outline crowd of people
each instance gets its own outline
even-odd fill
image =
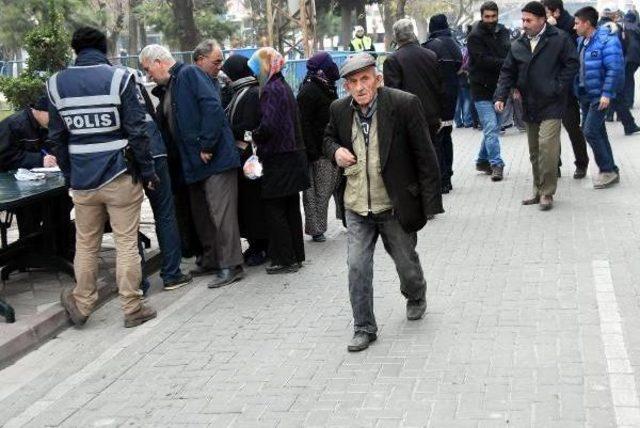
[[[500,134],[507,116],[527,132],[533,180],[532,194],[521,203],[551,210],[558,182],[561,126],[567,129],[575,157],[575,179],[585,178],[589,161],[586,144],[590,144],[599,171],[593,187],[607,188],[620,180],[605,126],[608,111],[615,111],[629,135],[639,130],[629,111],[633,104],[634,74],[640,63],[640,33],[635,12],[627,13],[620,24],[612,12],[601,19],[593,7],[584,7],[571,16],[559,0],[530,1],[522,9],[522,32],[515,38],[499,21],[499,6],[491,0],[481,5],[481,20],[471,28],[461,45],[452,32],[444,14],[431,16],[427,41],[420,45],[410,19],[399,19],[392,28],[397,49],[387,56],[380,74],[370,41],[359,28],[351,45],[354,54],[339,68],[328,53],[318,52],[307,60],[307,73],[296,95],[282,74],[286,59],[272,47],[259,48],[249,59],[236,54],[225,59],[220,44],[207,39],[194,48],[192,65],[179,62],[161,45],[147,45],[140,53],[140,68],[155,86],[149,94],[142,72],[109,64],[105,34],[87,26],[75,31],[71,44],[77,56],[74,65],[53,75],[48,81],[46,98],[2,123],[0,158],[3,170],[58,165],[66,178],[75,210],[75,289],[63,291],[61,299],[74,325],[84,325],[96,304],[98,254],[106,222],[114,233],[117,256],[116,279],[128,328],[156,317],[156,311],[142,301],[149,285],[142,273],[138,229],[144,193],[150,201],[162,256],[161,277],[166,290],[182,287],[198,276],[210,276],[209,288],[219,288],[240,280],[246,275],[244,266],[266,265],[267,274],[296,273],[305,262],[305,233],[315,243],[325,242],[331,196],[348,234],[348,279],[355,334],[347,350],[360,352],[376,339],[377,329],[373,308],[373,253],[379,236],[396,266],[410,321],[422,318],[426,310],[426,282],[417,252],[417,232],[434,216],[443,212],[442,195],[453,191],[453,126],[471,127],[474,114],[483,133],[474,168],[498,182],[504,179],[505,163],[501,157]],[[196,257],[196,267],[188,273],[181,272],[181,259]],[[338,99],[337,83],[342,78],[349,96]],[[243,253],[241,238],[249,244]]]

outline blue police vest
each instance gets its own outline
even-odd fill
[[[125,88],[131,75],[123,69],[104,64],[86,66],[74,66],[54,74],[47,83],[47,88],[51,102],[55,105],[69,132],[68,147],[71,171],[71,188],[78,190],[95,190],[107,184],[127,170],[124,151],[129,143],[121,127],[120,111],[121,99],[121,88]]]
[[[166,147],[161,132],[153,118],[149,112],[150,109],[153,110],[153,105],[147,107],[147,102],[141,92],[146,90],[143,83],[143,78],[142,74],[139,70],[127,67],[127,71],[131,73],[134,79],[138,89],[137,98],[145,112],[145,124],[147,136],[149,137],[150,143],[150,151],[153,158],[163,157],[167,157]]]

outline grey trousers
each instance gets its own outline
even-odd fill
[[[426,297],[426,283],[418,255],[415,249],[417,242],[417,233],[405,233],[396,217],[389,211],[378,214],[371,214],[365,217],[346,209],[346,217],[348,241],[348,274],[350,298],[354,320],[354,332],[362,331],[370,333],[377,333],[377,326],[374,315],[373,300],[373,256],[378,236],[382,237],[384,248],[394,261],[400,281],[400,291],[408,300],[418,300]]]
[[[206,269],[214,269],[231,268],[242,264],[243,260],[238,221],[238,211],[237,207],[238,195],[238,173],[236,168],[219,174],[215,174],[205,180],[189,185],[193,219],[198,235],[203,247],[202,267]]]

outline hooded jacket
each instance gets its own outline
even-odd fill
[[[584,64],[575,81],[575,87],[577,95],[585,95],[592,99],[596,99],[605,96],[611,99],[615,98],[616,94],[624,85],[624,58],[621,44],[617,34],[618,28],[615,23],[607,23],[597,28],[590,40],[583,37],[578,38],[578,52],[580,57],[584,58]],[[580,72],[584,78],[584,87],[580,88]]]

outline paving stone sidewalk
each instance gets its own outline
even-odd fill
[[[205,278],[177,291],[153,294],[148,301],[159,309],[159,318],[136,329],[124,329],[117,299],[100,308],[82,329],[71,328],[0,372],[0,422],[5,427],[214,426],[512,427],[591,427],[640,426],[640,407],[637,390],[640,359],[639,251],[640,195],[640,136],[624,137],[620,124],[611,124],[610,133],[622,179],[618,187],[595,191],[589,179],[573,181],[572,152],[565,133],[563,137],[563,173],[553,211],[545,212],[519,204],[532,190],[525,134],[510,132],[503,139],[506,178],[495,184],[472,168],[481,133],[466,129],[454,131],[455,159],[454,191],[445,197],[446,214],[439,216],[420,233],[418,248],[428,281],[428,314],[422,321],[408,322],[394,266],[380,244],[375,259],[375,306],[380,331],[378,341],[365,352],[352,354],[345,351],[353,330],[346,283],[346,236],[338,221],[332,221],[326,244],[307,243],[308,262],[296,275],[267,276],[261,268],[250,268],[246,280],[222,289],[207,290]]]

